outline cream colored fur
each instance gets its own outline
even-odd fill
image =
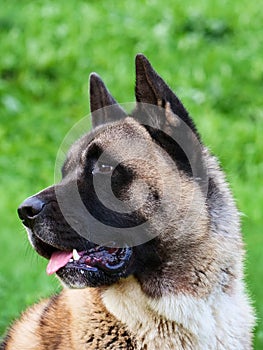
[[[212,294],[205,298],[199,298],[181,294],[179,295],[168,295],[156,300],[148,297],[143,293],[139,284],[132,276],[129,279],[123,280],[116,285],[109,287],[103,294],[102,298],[106,307],[115,317],[128,326],[131,331],[137,335],[139,349],[152,349],[175,350],[246,350],[251,349],[251,344],[248,344],[249,334],[242,333],[244,319],[250,327],[245,326],[246,330],[252,326],[254,322],[248,302],[245,297],[241,286],[237,283],[235,287],[235,292],[230,296],[219,291],[215,290]]]

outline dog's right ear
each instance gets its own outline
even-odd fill
[[[95,73],[90,74],[90,108],[92,116],[92,124],[93,128],[103,124],[111,122],[125,118],[127,115],[123,109],[122,109],[111,95],[107,89],[101,78]],[[111,108],[107,107],[111,105]]]
[[[142,54],[137,54],[136,59],[136,83],[135,92],[138,109],[141,106],[140,103],[145,104],[159,106],[167,110],[166,115],[172,115],[170,112],[174,113],[174,117],[166,118],[166,120],[161,120],[158,116],[156,120],[157,127],[165,123],[170,128],[170,134],[177,131],[172,124],[176,124],[176,116],[187,124],[196,136],[198,139],[199,136],[193,121],[182,103],[161,77],[156,72],[146,57]]]
[[[151,136],[176,162],[180,167],[192,176],[203,179],[206,173],[202,153],[202,146],[200,142],[200,138],[193,121],[182,103],[165,82],[157,73],[153,68],[147,58],[141,54],[136,55],[136,83],[135,92],[137,104],[133,114],[135,119],[139,121],[147,129]]]

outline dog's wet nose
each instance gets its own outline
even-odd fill
[[[36,197],[29,197],[19,206],[18,211],[18,215],[19,217],[27,227],[31,227],[32,222],[39,214],[42,210],[45,204],[42,200]]]

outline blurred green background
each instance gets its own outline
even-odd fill
[[[88,93],[88,77],[90,72],[95,71],[100,74],[115,97],[121,102],[134,101],[134,55],[141,51],[149,58],[155,68],[178,94],[192,115],[206,143],[219,158],[227,174],[240,209],[243,213],[243,231],[247,249],[246,272],[248,287],[255,304],[259,321],[255,334],[255,349],[263,349],[263,331],[261,322],[263,315],[263,260],[262,249],[263,243],[262,226],[263,190],[262,182],[263,164],[263,34],[262,30],[263,16],[262,6],[255,0],[249,2],[242,0],[152,1],[62,1],[26,1],[2,0],[0,14],[0,177],[0,213],[1,217],[0,236],[1,251],[0,266],[0,335],[4,332],[7,326],[26,306],[59,289],[59,282],[45,274],[46,261],[37,256],[30,247],[24,230],[17,217],[16,208],[23,199],[53,183],[56,153],[67,131],[80,119],[89,112]]]

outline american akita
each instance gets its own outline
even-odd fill
[[[62,181],[25,200],[18,210],[19,215],[27,229],[30,242],[38,253],[49,260],[47,272],[57,274],[65,287],[61,293],[30,308],[10,329],[1,348],[6,350],[87,349],[163,349],[205,350],[212,349],[247,350],[252,348],[253,310],[245,290],[243,279],[243,267],[244,251],[240,230],[239,215],[224,176],[216,160],[202,143],[195,126],[181,102],[152,67],[145,57],[139,53],[136,58],[136,107],[129,116],[114,100],[99,77],[95,73],[90,76],[90,94],[93,129],[73,144],[62,167]]]

